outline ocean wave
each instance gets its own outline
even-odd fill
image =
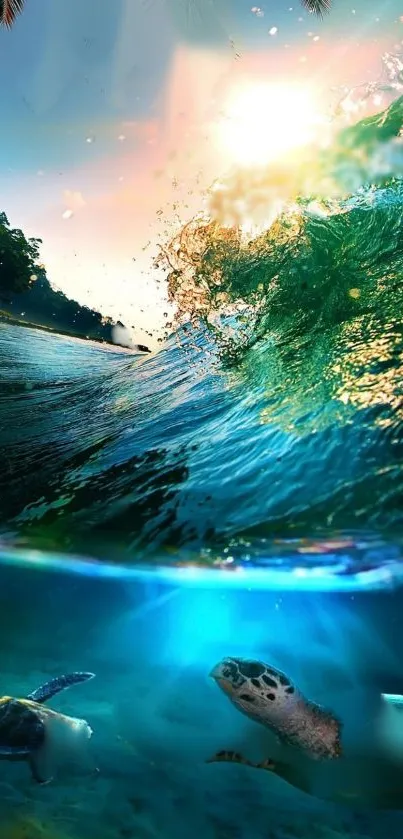
[[[400,300],[400,278],[402,254],[401,224],[403,148],[400,133],[403,123],[403,96],[381,114],[344,129],[337,135],[330,149],[318,155],[313,150],[299,162],[297,172],[278,165],[258,170],[238,170],[212,188],[207,212],[188,222],[160,253],[156,264],[166,270],[170,301],[175,304],[179,323],[189,319],[195,326],[206,325],[232,352],[239,347],[248,347],[266,334],[286,328],[295,333],[307,332],[319,325],[340,323],[381,310],[387,319],[392,316]]]
[[[186,550],[209,559],[253,544],[275,563],[267,544],[278,538],[316,538],[363,529],[391,538],[401,532],[403,487],[402,300],[403,189],[400,174],[403,98],[399,99],[381,114],[344,129],[308,172],[310,180],[322,185],[322,193],[299,189],[299,175],[283,179],[281,203],[266,225],[263,219],[273,211],[259,205],[271,172],[245,173],[211,194],[213,212],[190,221],[162,251],[158,262],[167,269],[169,293],[179,313],[175,331],[159,354],[141,359],[79,341],[4,324],[0,324],[2,457],[0,512],[3,541],[20,546],[79,553],[131,564],[164,560],[177,565]],[[252,233],[247,224],[227,224],[224,218],[239,190],[248,195],[247,217],[259,206],[260,222]]]

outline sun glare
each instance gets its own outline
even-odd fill
[[[283,159],[295,150],[314,142],[321,140],[326,121],[320,113],[319,104],[312,90],[298,85],[261,83],[244,85],[231,93],[224,108],[224,114],[218,125],[218,141],[227,159],[236,164],[249,166],[265,164],[277,159]]]

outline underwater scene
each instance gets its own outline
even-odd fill
[[[0,61],[6,81],[1,92],[0,168],[0,839],[190,839],[383,839],[403,836],[403,10],[397,1],[302,0],[254,5],[242,0],[0,0]]]

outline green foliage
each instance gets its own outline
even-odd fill
[[[13,24],[17,16],[22,13],[25,4],[25,0],[0,0],[0,24],[9,29]]]
[[[302,6],[312,13],[322,18],[324,14],[330,11],[331,5],[331,0],[301,0]]]
[[[44,270],[38,265],[40,240],[36,238],[27,239],[22,231],[18,229],[12,229],[5,213],[0,212],[0,298],[12,293],[19,293],[27,290],[36,276]]]

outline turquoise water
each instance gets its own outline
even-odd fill
[[[46,837],[110,839],[117,837],[187,837],[194,829],[200,837],[306,837],[320,839],[397,836],[402,828],[402,814],[368,809],[347,798],[345,803],[329,804],[297,791],[276,777],[241,766],[205,763],[218,749],[235,748],[252,757],[265,758],[264,730],[234,710],[207,675],[216,661],[228,654],[264,659],[289,674],[309,697],[337,711],[343,706],[343,721],[360,718],[369,741],[374,735],[371,722],[361,719],[368,697],[379,691],[395,694],[403,690],[401,663],[401,597],[399,592],[347,593],[282,591],[230,591],[225,588],[194,588],[156,581],[155,576],[141,582],[40,570],[32,565],[28,568],[3,567],[1,571],[1,658],[3,691],[21,697],[43,682],[65,671],[92,670],[97,678],[54,697],[48,704],[64,713],[85,718],[93,730],[85,762],[73,768],[60,766],[53,782],[43,788],[33,783],[26,763],[0,763],[1,804],[0,815],[3,834],[11,839]]]
[[[67,671],[92,670],[97,677],[52,699],[52,708],[86,719],[93,730],[86,765],[58,771],[51,786],[35,786],[25,763],[0,761],[1,830],[6,839],[108,839],[114,837],[186,839],[192,830],[205,839],[272,839],[400,836],[403,815],[372,810],[376,795],[362,804],[353,794],[334,805],[297,791],[278,778],[243,766],[205,763],[219,749],[236,749],[266,757],[264,731],[236,711],[207,676],[217,661],[228,654],[260,659],[286,672],[309,698],[339,713],[343,722],[363,727],[367,745],[379,737],[370,709],[382,694],[403,694],[402,633],[402,294],[401,289],[402,195],[398,136],[402,123],[400,99],[381,117],[344,132],[320,164],[350,195],[295,200],[271,228],[247,244],[220,227],[198,220],[182,234],[183,249],[168,277],[171,298],[189,315],[153,357],[140,358],[119,350],[9,324],[0,324],[1,540],[0,597],[2,692],[21,698],[46,680]],[[392,784],[401,780],[400,722],[389,731],[388,750],[394,742]],[[358,169],[352,151],[361,150]]]
[[[369,563],[400,558],[398,533],[402,476],[399,414],[380,388],[399,386],[399,323],[384,334],[384,362],[376,361],[376,349],[368,348],[368,360],[347,367],[347,359],[360,352],[362,336],[357,333],[358,348],[347,330],[346,363],[340,373],[330,352],[340,346],[340,327],[317,337],[323,347],[277,347],[269,341],[253,349],[239,370],[219,368],[213,358],[189,347],[186,354],[173,338],[162,352],[149,360],[25,328],[0,326],[3,387],[2,399],[4,462],[0,500],[3,535],[10,544],[87,554],[133,564],[166,561],[202,559],[208,564],[228,554],[259,559],[264,552],[272,553],[272,539],[320,538],[331,542],[327,554],[342,554],[342,563],[365,563],[366,545],[378,545],[393,536],[390,548]],[[337,393],[344,374],[352,379],[347,403]],[[370,404],[359,405],[360,395],[368,396]],[[332,539],[342,541],[333,552]],[[289,364],[278,355],[289,355]],[[311,556],[306,546],[304,559]]]

